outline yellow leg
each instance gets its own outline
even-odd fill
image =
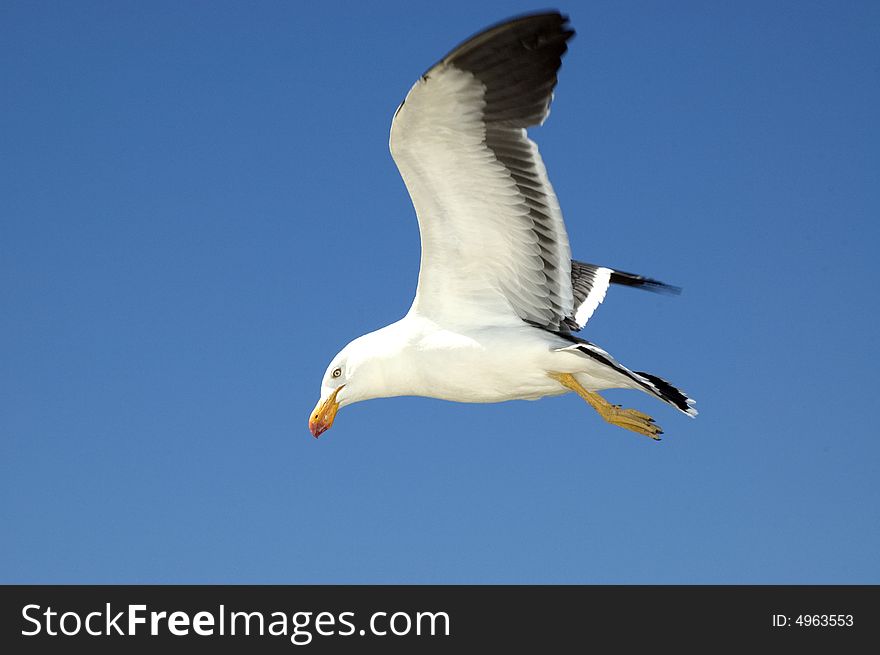
[[[644,435],[656,440],[660,440],[660,436],[663,432],[650,416],[633,409],[624,409],[608,402],[597,393],[584,389],[572,374],[551,372],[548,375],[567,388],[575,392],[596,410],[604,420],[612,424]]]

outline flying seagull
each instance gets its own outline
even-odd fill
[[[601,348],[573,334],[582,329],[613,283],[657,291],[679,291],[656,280],[572,259],[561,210],[535,143],[528,137],[525,129],[546,120],[562,57],[573,34],[566,16],[553,12],[519,17],[492,27],[465,41],[419,78],[393,116],[389,147],[414,204],[421,237],[421,259],[417,290],[410,310],[401,320],[351,341],[332,359],[323,376],[320,399],[308,422],[315,438],[331,427],[339,408],[368,399],[409,395],[481,403],[540,398],[574,391],[610,423],[658,440],[662,431],[649,415],[608,403],[596,391],[612,388],[638,389],[656,397],[692,417],[697,414],[692,398],[658,376],[626,369]]]

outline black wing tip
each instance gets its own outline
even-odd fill
[[[493,24],[472,35],[453,48],[441,61],[449,63],[465,55],[501,34],[514,30],[526,24],[532,23],[535,27],[528,31],[550,36],[555,40],[566,42],[576,34],[575,30],[571,27],[568,16],[556,10],[540,10],[516,15]],[[538,29],[538,24],[542,24],[542,29]]]
[[[683,292],[681,287],[665,283],[658,280],[622,271],[612,270],[610,278],[610,283],[637,288],[656,293],[667,295],[679,295]]]
[[[471,38],[497,31],[504,31],[526,23],[543,23],[550,27],[554,27],[561,33],[576,34],[571,26],[569,16],[556,9],[542,9],[513,15],[492,24],[475,34]],[[467,39],[462,45],[471,40]]]
[[[567,42],[575,33],[569,24],[567,16],[554,10],[518,15],[485,28],[457,45],[422,75],[422,81],[428,80],[437,67],[449,66],[474,74],[487,88],[486,107],[483,118],[486,122],[521,128],[542,123],[546,118],[562,59],[567,50]]]

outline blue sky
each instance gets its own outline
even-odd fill
[[[880,583],[880,433],[877,426],[878,218],[880,214],[880,5],[874,2],[597,2],[562,5],[578,32],[563,65],[551,118],[531,135],[538,140],[564,211],[575,256],[683,286],[680,298],[614,289],[582,334],[628,365],[669,378],[699,400],[696,421],[637,392],[610,392],[608,398],[650,412],[667,431],[661,444],[608,425],[575,396],[483,406],[401,397],[342,409],[332,430],[315,441],[305,426],[327,362],[348,340],[403,316],[414,293],[419,258],[417,222],[386,145],[392,113],[418,75],[462,39],[496,21],[540,6],[518,2],[362,3],[4,2],[0,8],[0,151],[0,522],[0,582],[50,583]]]

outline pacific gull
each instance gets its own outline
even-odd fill
[[[572,260],[561,210],[535,143],[528,138],[526,129],[547,119],[562,57],[573,34],[566,16],[552,12],[519,17],[491,27],[464,42],[419,78],[393,116],[389,147],[414,204],[421,237],[421,259],[417,290],[410,310],[401,320],[351,341],[332,359],[323,377],[320,399],[308,422],[315,438],[331,427],[339,407],[370,399],[398,396],[421,396],[463,402],[485,403],[577,393],[610,423],[658,440],[662,431],[649,415],[606,402],[596,391],[612,388],[636,389],[657,397],[693,418],[697,413],[693,399],[658,376],[626,369],[601,348],[573,334],[584,326],[613,283],[657,291],[677,292],[677,288],[638,275]]]

